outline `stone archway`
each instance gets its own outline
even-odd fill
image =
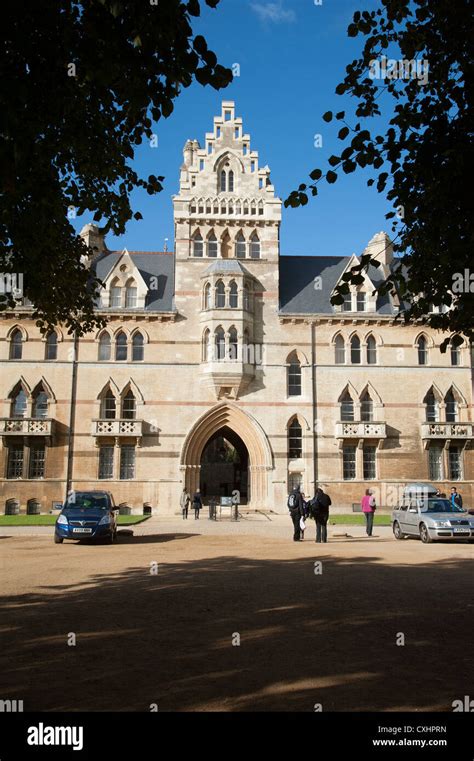
[[[269,472],[273,470],[272,454],[268,440],[262,428],[255,418],[236,406],[224,401],[205,413],[193,426],[187,436],[182,449],[180,461],[180,468],[183,473],[183,482],[188,492],[193,493],[200,487],[201,460],[203,451],[210,439],[222,429],[230,429],[243,441],[248,453],[248,471],[250,500],[248,505],[253,508],[263,508],[268,507],[269,479]]]

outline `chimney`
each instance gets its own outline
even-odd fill
[[[191,140],[187,140],[183,150],[184,162],[184,166],[188,168],[188,167],[192,166],[193,162],[193,144]]]
[[[366,247],[363,253],[364,255],[369,254],[375,259],[381,262],[385,269],[389,267],[393,259],[393,245],[389,237],[385,232],[382,231],[375,234]]]
[[[107,250],[105,242],[105,237],[102,231],[97,225],[89,223],[84,226],[81,231],[80,234],[86,245],[90,247],[94,250],[94,256],[95,256]]]

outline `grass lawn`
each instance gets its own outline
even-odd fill
[[[356,525],[365,526],[365,517],[361,514],[353,514],[335,515],[329,514],[329,524],[344,525]],[[375,514],[374,519],[374,525],[379,526],[391,526],[391,516],[387,514]]]
[[[48,515],[14,515],[10,516],[2,515],[0,517],[0,526],[27,526],[50,525],[54,525],[57,515]],[[148,519],[149,516],[135,515],[118,515],[118,526],[125,526],[140,523]]]

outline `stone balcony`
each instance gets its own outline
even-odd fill
[[[431,439],[442,439],[453,440],[456,442],[468,442],[474,438],[474,424],[457,422],[455,423],[437,422],[435,423],[423,423],[421,427],[421,438],[425,441],[425,446]]]
[[[92,427],[91,434],[96,437],[134,437],[138,439],[142,437],[143,433],[143,420],[131,419],[96,419],[92,421]]]
[[[53,429],[53,419],[49,418],[29,418],[24,417],[20,418],[0,418],[0,436],[51,436]]]
[[[385,422],[340,421],[336,423],[336,430],[335,435],[338,440],[348,439],[360,440],[367,439],[386,439],[387,435],[386,426]]]

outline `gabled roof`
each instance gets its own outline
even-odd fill
[[[139,253],[129,251],[130,258],[139,271],[149,290],[146,298],[145,311],[174,311],[174,257],[171,252],[162,252]],[[92,268],[97,277],[103,282],[122,256],[124,252],[108,251],[95,259],[92,264]],[[154,287],[150,288],[151,282]]]

